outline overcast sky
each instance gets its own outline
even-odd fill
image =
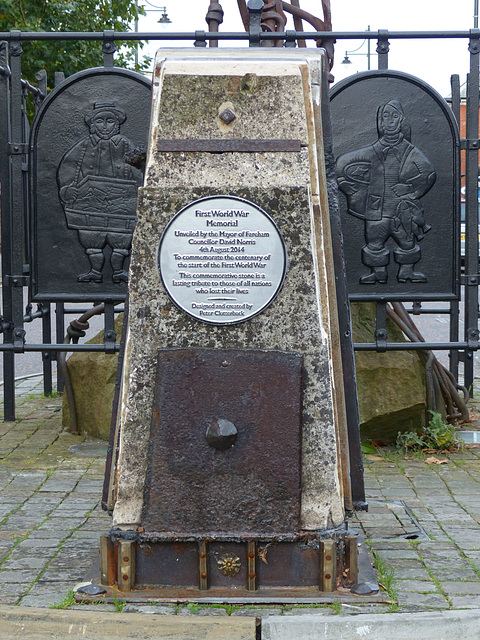
[[[403,0],[399,3],[388,0],[331,0],[333,31],[364,31],[369,25],[372,30],[384,29],[412,31],[467,30],[473,27],[474,0],[457,0],[456,4],[443,0]],[[450,95],[450,76],[454,73],[459,73],[461,84],[465,81],[468,70],[468,40],[445,40],[411,41],[405,42],[394,40],[390,42],[389,67],[416,75],[429,83],[444,96]],[[172,23],[166,26],[157,24],[162,12],[150,9],[164,5],[150,0],[138,0],[148,10],[147,17],[139,20],[138,31],[183,31],[208,30],[205,18],[210,0],[164,0],[167,11]],[[363,43],[359,41],[339,41],[336,45],[336,59],[333,71],[337,81],[353,73],[367,69],[367,55],[349,55],[352,65],[341,65],[346,51],[353,51]],[[240,20],[236,0],[222,0],[222,4],[225,14],[223,23],[220,27],[220,31],[242,31],[243,27]],[[320,0],[300,0],[300,7],[322,18]],[[377,68],[375,49],[377,44],[373,41],[371,45],[371,68]],[[152,42],[147,50],[152,55],[158,45]],[[367,53],[366,42],[356,53]],[[293,24],[290,20],[286,28],[294,29]],[[305,30],[313,30],[307,24]]]

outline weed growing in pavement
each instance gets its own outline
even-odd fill
[[[70,606],[77,604],[75,600],[74,594],[73,590],[68,590],[67,593],[61,601],[57,603],[50,603],[48,608],[55,609],[66,609]]]
[[[115,590],[113,590],[112,597],[112,603],[114,606],[117,612],[122,612],[123,609],[127,603],[126,600],[124,600],[117,598],[117,594],[116,594]]]
[[[46,469],[46,477],[47,479],[51,477],[55,471],[55,468],[53,467],[51,467]]]
[[[379,586],[385,590],[392,601],[389,610],[394,611],[398,605],[398,600],[394,586],[396,579],[394,574],[394,570],[392,567],[388,567],[378,555],[374,550],[373,553],[375,560],[375,564],[378,572]],[[395,609],[391,608],[395,606]]]
[[[406,451],[422,451],[426,450],[437,451],[455,451],[464,449],[464,442],[458,435],[454,425],[449,424],[444,421],[440,413],[429,411],[432,416],[428,425],[424,427],[423,431],[419,434],[415,432],[398,433],[396,445],[399,450],[403,449]]]
[[[56,391],[52,391],[50,394],[46,394],[42,392],[40,397],[43,399],[52,399],[60,397],[58,391],[54,390]]]
[[[340,615],[341,611],[341,603],[339,602],[333,602],[330,606],[333,611],[335,615]]]

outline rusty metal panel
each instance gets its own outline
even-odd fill
[[[301,479],[302,358],[299,354],[270,351],[219,349],[173,349],[159,351],[142,526],[149,532],[173,537],[257,536],[277,536],[294,533],[299,527]],[[221,442],[225,436],[231,445],[226,449]]]
[[[276,543],[260,542],[257,546],[257,569],[258,583],[260,587],[279,587],[287,585],[294,587],[318,586],[319,562],[319,552],[315,545],[309,546],[304,541],[292,543]]]
[[[198,544],[191,542],[176,542],[176,543],[154,544],[143,544],[138,546],[136,557],[136,587],[154,586],[165,587],[198,587],[199,577],[199,559]]]
[[[211,588],[239,589],[246,590],[248,582],[247,569],[248,571],[247,545],[230,542],[218,542],[209,544],[209,554],[208,552],[210,585]]]

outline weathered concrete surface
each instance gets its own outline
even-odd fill
[[[0,634],[3,640],[12,640],[20,637],[38,640],[63,640],[67,637],[72,640],[100,640],[116,638],[120,640],[134,639],[151,640],[209,640],[255,640],[255,620],[247,618],[236,619],[226,618],[188,618],[177,616],[159,616],[149,617],[135,613],[124,615],[112,613],[97,613],[92,605],[89,611],[50,610],[35,608],[24,608],[0,606],[1,630]]]
[[[406,614],[373,615],[343,616],[335,617],[319,615],[302,618],[269,617],[262,622],[262,640],[310,640],[317,638],[324,640],[386,640],[419,640],[451,640],[456,637],[465,640],[478,640],[480,625],[480,609],[465,611],[442,611]]]
[[[79,432],[97,438],[108,440],[109,436],[118,360],[118,354],[78,352],[71,355],[66,362],[74,394]],[[63,397],[62,414],[62,423],[67,429],[70,424],[70,413],[66,393]],[[120,341],[123,319],[123,313],[118,315],[115,321],[116,341]],[[103,339],[103,330],[86,343],[88,344],[103,344]]]
[[[303,426],[302,529],[324,529],[341,523],[344,515],[337,428],[345,421],[343,408],[335,391],[342,388],[341,371],[331,358],[338,344],[329,224],[324,173],[319,170],[323,161],[320,105],[321,57],[308,64],[302,52],[281,60],[210,60],[169,60],[161,67],[157,62],[146,186],[141,192],[130,269],[130,311],[124,386],[120,475],[113,525],[128,530],[140,526],[151,417],[156,354],[158,348],[186,347],[275,349],[300,353],[304,356],[305,372]],[[283,287],[270,307],[247,322],[232,326],[204,325],[181,312],[165,293],[157,268],[157,251],[162,231],[173,215],[196,198],[226,193],[253,201],[273,218],[285,239],[288,256],[288,270]],[[253,153],[207,154],[197,153],[159,153],[156,141],[173,137],[193,139],[217,138],[298,139],[305,147],[289,154]],[[237,117],[230,126],[221,125],[217,114],[225,103],[232,104]]]
[[[381,439],[388,443],[395,442],[398,432],[413,431],[420,431],[425,424],[426,408],[425,369],[417,352],[387,352],[381,353],[356,351],[355,357],[361,431],[363,441]],[[373,342],[375,330],[375,308],[373,303],[353,302],[351,306],[352,326],[354,342]],[[395,342],[406,342],[405,338],[399,328],[387,318],[388,339]]]

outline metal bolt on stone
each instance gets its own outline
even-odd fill
[[[236,115],[235,114],[231,109],[227,108],[221,112],[221,113],[219,117],[224,123],[228,125],[236,119]]]

